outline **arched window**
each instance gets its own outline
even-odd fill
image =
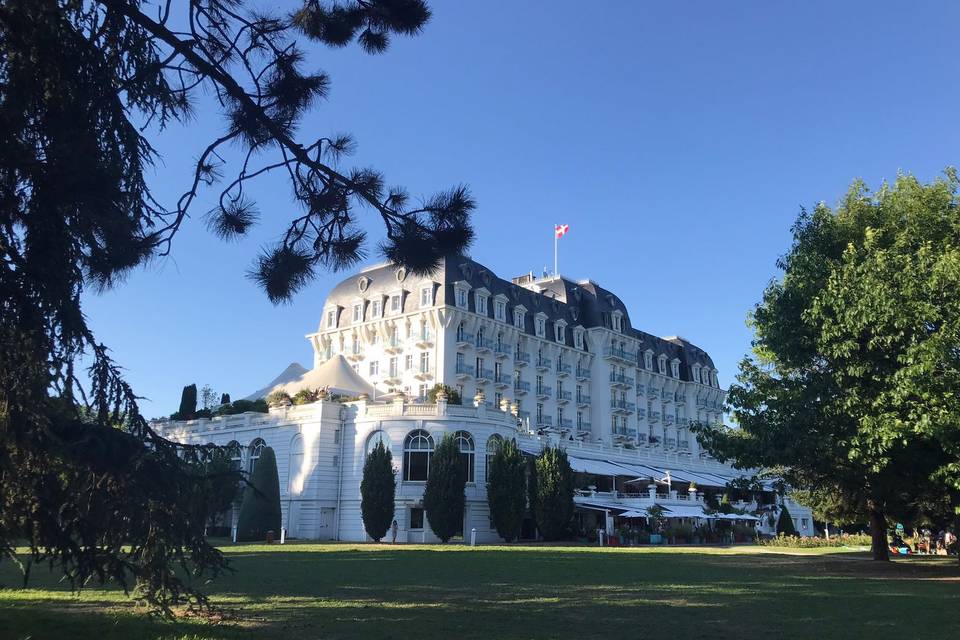
[[[488,439],[486,445],[485,468],[485,480],[489,483],[490,466],[491,460],[503,444],[503,438],[497,434],[493,434]]]
[[[249,474],[252,474],[266,444],[264,440],[260,438],[256,438],[248,447],[248,466],[247,470]]]
[[[291,495],[300,495],[305,485],[306,473],[304,469],[304,446],[302,434],[296,434],[291,442],[288,469],[288,490]]]
[[[378,442],[383,442],[385,448],[390,452],[391,442],[387,433],[382,430],[378,430],[371,433],[366,442],[365,455],[369,455],[375,448]]]
[[[459,431],[455,433],[454,438],[460,452],[461,463],[465,470],[468,484],[475,482],[475,450],[474,441],[470,433],[465,431]]]
[[[408,434],[404,443],[403,477],[404,481],[424,482],[428,479],[430,460],[434,447],[434,442],[429,433],[423,430],[415,430]]]
[[[239,471],[243,468],[242,461],[242,446],[235,440],[228,443],[225,447],[226,453],[230,460],[230,467],[232,471]]]

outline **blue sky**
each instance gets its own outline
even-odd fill
[[[959,159],[960,123],[956,38],[960,4],[953,2],[467,2],[431,1],[434,18],[420,37],[396,40],[386,55],[368,56],[355,47],[340,50],[310,49],[310,66],[331,74],[331,97],[308,117],[300,131],[302,140],[343,131],[354,134],[359,150],[342,166],[373,166],[417,196],[465,182],[478,200],[474,257],[506,278],[552,263],[552,224],[567,223],[572,229],[560,244],[560,272],[574,278],[591,278],[623,297],[634,325],[658,335],[682,335],[711,352],[726,387],[751,342],[744,318],[776,272],[774,260],[788,248],[790,226],[801,206],[835,202],[855,177],[874,186],[904,170],[928,181]],[[325,295],[346,274],[324,274],[286,306],[274,307],[244,274],[260,246],[276,240],[295,210],[280,176],[260,181],[255,187],[262,223],[241,243],[223,244],[205,230],[200,214],[214,204],[217,192],[206,192],[175,242],[172,256],[132,275],[123,286],[105,294],[87,294],[83,303],[93,329],[126,369],[149,417],[175,411],[182,386],[192,382],[240,397],[261,386],[293,360],[310,367],[311,353],[303,335],[316,329]],[[165,159],[150,178],[157,197],[172,203],[189,179],[190,161],[223,125],[210,101],[199,101],[197,118],[186,127],[170,127],[155,142]]]

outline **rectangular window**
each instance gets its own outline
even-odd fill
[[[503,394],[498,392],[496,394],[495,392],[494,404],[496,409],[500,408],[501,401],[503,398]]]
[[[362,321],[363,314],[362,313],[362,304],[355,304],[353,307],[353,315],[352,320],[354,323],[358,323]]]
[[[409,513],[409,521],[410,519],[409,529],[414,530],[422,530],[424,527],[424,508],[411,507]]]
[[[371,317],[375,318],[379,318],[381,315],[382,305],[382,301],[376,300],[371,303]]]
[[[522,330],[524,328],[524,316],[523,312],[519,310],[515,310],[514,315],[514,326]]]
[[[543,404],[539,402],[536,406],[536,416],[538,421],[542,420],[543,412]]]
[[[398,375],[398,359],[395,357],[391,357],[389,361],[389,374],[391,378],[396,378]]]
[[[495,304],[495,319],[501,321],[505,321],[506,317],[506,303],[502,301],[497,301]]]
[[[341,433],[340,429],[335,429],[334,432],[334,444],[339,444],[340,442],[340,433]]]
[[[476,299],[476,311],[478,314],[485,315],[487,314],[487,298],[485,295],[477,294]]]
[[[329,310],[327,316],[327,327],[330,328],[334,327],[336,322],[336,310]]]
[[[496,362],[494,366],[494,376],[495,382],[502,382],[502,363]]]
[[[564,329],[562,325],[555,325],[555,338],[558,343],[565,343],[564,334]]]
[[[432,291],[432,287],[425,287],[421,289],[420,306],[422,308],[432,306],[433,299]]]
[[[574,334],[575,346],[578,350],[583,348],[583,335],[581,331],[577,331]]]
[[[420,370],[423,374],[429,372],[430,368],[430,352],[422,352],[420,355]],[[462,355],[463,354],[457,354]]]
[[[467,308],[468,304],[467,299],[467,290],[458,288],[456,291],[456,303],[458,307],[463,308]]]
[[[338,467],[339,465],[339,455],[334,455],[332,459],[332,466],[334,467]]]
[[[379,361],[371,361],[369,364],[369,375],[374,376],[378,375],[379,371]]]
[[[413,368],[413,356],[411,355],[406,355],[405,358],[405,363],[404,368],[407,372]]]
[[[397,294],[391,296],[390,305],[391,303],[391,310],[393,313],[397,313],[401,311],[401,295]]]
[[[536,326],[535,328],[537,336],[542,338],[545,337],[545,320],[542,318],[536,318]]]
[[[421,400],[425,400],[427,397],[429,389],[428,390],[428,385],[424,384],[419,385],[419,392],[418,396]]]

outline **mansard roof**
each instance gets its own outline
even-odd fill
[[[572,344],[572,330],[577,324],[587,329],[597,327],[611,327],[611,315],[619,311],[623,317],[624,334],[640,342],[640,351],[654,350],[655,358],[664,353],[670,361],[675,358],[681,360],[681,378],[691,379],[690,367],[694,364],[714,368],[713,361],[705,351],[681,338],[662,338],[634,328],[631,323],[629,311],[619,297],[592,281],[575,282],[562,277],[543,278],[534,281],[535,291],[499,277],[490,269],[466,256],[445,256],[431,276],[422,277],[406,273],[391,262],[370,267],[338,284],[329,294],[326,305],[349,309],[356,301],[377,296],[387,296],[400,290],[415,292],[426,282],[433,282],[440,287],[436,304],[455,306],[455,282],[466,282],[470,287],[469,310],[476,313],[475,291],[483,288],[492,299],[500,295],[507,297],[507,319],[512,322],[513,308],[521,304],[526,310],[525,330],[532,335],[534,316],[542,311],[550,324],[548,335],[553,336],[553,323],[561,319],[566,322],[566,344]],[[350,325],[349,311],[340,314],[338,326],[342,327]],[[405,300],[404,304],[418,304],[418,297],[414,295]],[[493,317],[493,304],[488,304],[487,314]]]

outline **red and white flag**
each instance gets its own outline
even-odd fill
[[[563,224],[561,225],[555,225],[555,238],[559,238],[566,234],[569,230],[569,224]]]

